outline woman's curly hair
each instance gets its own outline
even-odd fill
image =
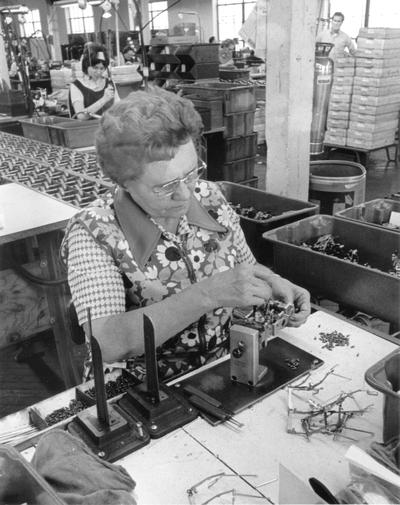
[[[174,157],[179,147],[191,139],[197,144],[203,128],[201,118],[191,101],[172,92],[154,86],[145,91],[140,90],[132,92],[124,99],[115,104],[103,114],[96,137],[96,147],[99,163],[105,175],[122,187],[126,181],[137,178],[142,174],[145,164],[153,161],[168,160]]]

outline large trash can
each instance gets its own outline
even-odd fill
[[[363,203],[365,198],[366,170],[362,165],[354,162],[335,160],[326,160],[322,161],[311,161],[310,163],[309,200],[319,205],[321,214],[327,214],[332,215],[347,208]]]

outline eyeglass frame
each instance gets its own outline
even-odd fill
[[[202,160],[200,160],[201,165],[189,171],[184,177],[175,179],[166,183],[153,187],[152,190],[158,197],[166,197],[174,194],[179,187],[183,183],[187,184],[189,183],[196,182],[201,176],[207,168],[207,164]],[[173,189],[169,191],[164,192],[167,187],[173,187]],[[192,180],[189,179],[196,173],[196,177]]]

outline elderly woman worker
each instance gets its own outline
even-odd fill
[[[85,49],[83,54],[81,63],[84,76],[75,80],[70,84],[69,97],[69,106],[71,116],[81,120],[91,119],[93,114],[100,115],[108,108],[112,106],[114,102],[118,100],[118,96],[110,79],[104,77],[104,74],[110,63],[103,46],[92,44]]]
[[[231,308],[261,305],[273,296],[296,304],[297,311],[291,322],[294,327],[303,324],[310,311],[308,292],[280,277],[256,262],[246,243],[237,215],[227,202],[215,183],[200,179],[205,166],[198,156],[196,147],[202,126],[200,118],[190,101],[160,88],[134,92],[104,113],[102,118],[96,144],[99,162],[105,174],[116,183],[115,191],[76,215],[68,225],[62,248],[62,255],[67,265],[69,283],[80,323],[85,327],[87,307],[91,309],[93,335],[99,340],[106,363],[124,360],[140,376],[144,349],[143,328],[143,313],[150,317],[154,326],[160,375],[165,378],[180,374],[227,353]]]

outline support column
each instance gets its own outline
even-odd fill
[[[61,41],[59,33],[58,11],[56,5],[48,6],[47,20],[48,24],[48,33],[50,37],[47,39],[50,45],[51,54],[52,60],[58,61],[62,61],[61,45]],[[62,11],[64,9],[59,9]]]
[[[312,112],[316,20],[318,13],[319,0],[267,0],[266,108],[266,127],[267,157],[266,190],[275,194],[304,200],[308,200],[310,145],[310,131]]]
[[[4,80],[9,89],[10,87],[10,81],[8,68],[5,49],[4,40],[1,28],[1,23],[0,26],[0,84],[2,79],[3,80]]]

